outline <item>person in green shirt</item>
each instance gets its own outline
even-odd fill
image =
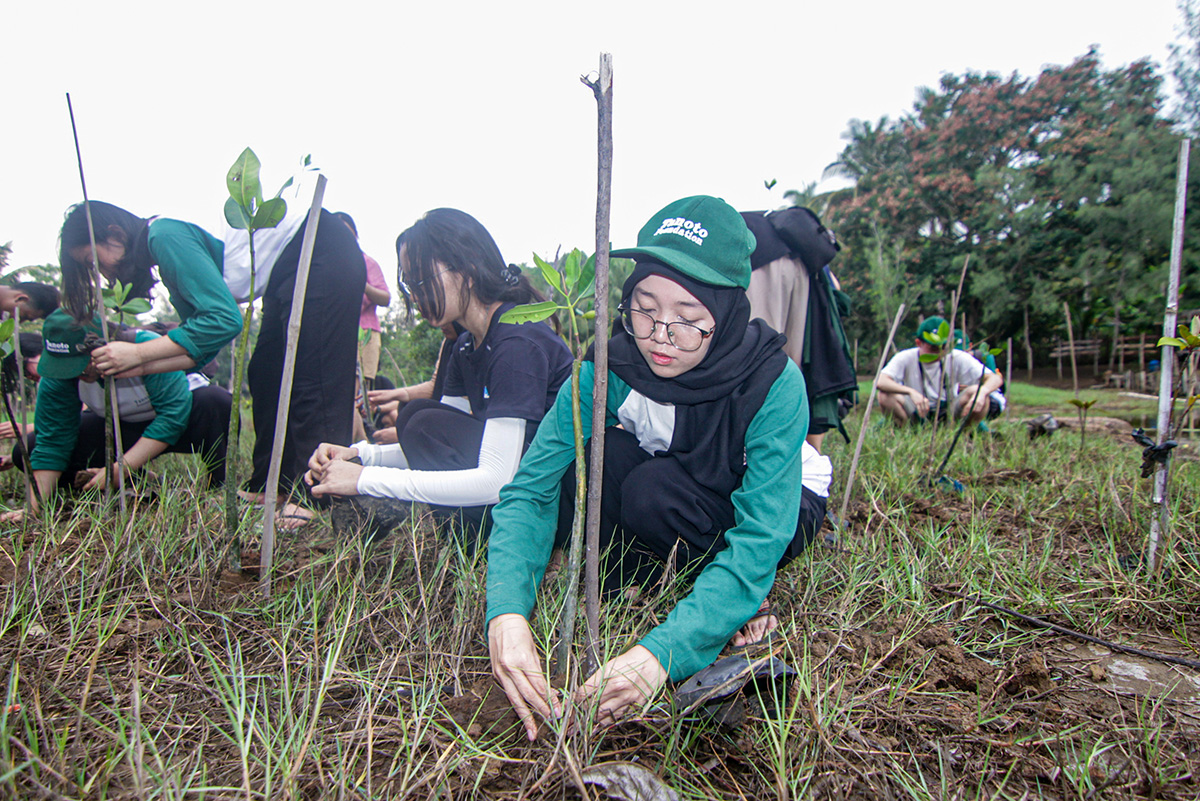
[[[760,613],[778,566],[802,552],[824,517],[824,501],[802,487],[803,447],[809,420],[804,382],[798,367],[782,352],[783,337],[760,320],[751,321],[746,292],[755,241],[738,212],[719,199],[698,195],[668,204],[641,229],[636,247],[612,253],[637,262],[623,289],[619,325],[610,341],[601,532],[606,594],[628,584],[651,585],[669,562],[695,580],[689,594],[636,645],[602,665],[581,688],[576,701],[595,700],[601,725],[614,722],[658,691],[668,679],[679,681],[709,664],[727,643],[740,644],[762,636],[777,620],[748,625]],[[553,546],[564,539],[559,490],[574,458],[571,387],[563,386],[511,482],[500,492],[489,545],[486,620],[493,672],[533,739],[538,731],[534,713],[550,718],[563,710],[546,683],[528,622]],[[594,363],[588,359],[581,370],[581,398],[592,399]],[[591,413],[582,411],[584,436],[591,437]]]
[[[90,475],[83,489],[102,489],[106,483],[105,460],[104,405],[107,388],[91,360],[92,341],[98,341],[100,330],[98,317],[88,326],[80,326],[63,310],[55,310],[43,325],[44,348],[39,364],[40,377],[33,435],[29,437],[30,467],[42,499],[59,487],[73,487],[78,473]],[[217,482],[224,478],[225,440],[230,410],[227,392],[192,393],[187,376],[179,370],[116,380],[117,405],[124,447],[123,469],[133,473],[164,452],[200,453],[210,478]],[[150,344],[159,337],[151,332],[132,329],[116,331],[110,328],[114,341]],[[19,523],[25,518],[23,509],[0,514],[0,523]],[[30,510],[37,512],[36,496],[28,499]]]

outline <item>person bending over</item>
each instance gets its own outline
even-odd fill
[[[39,365],[41,377],[35,416],[35,433],[28,438],[32,474],[43,499],[59,487],[73,487],[80,472],[89,474],[84,489],[103,488],[106,482],[105,460],[104,399],[107,389],[91,359],[90,335],[100,337],[99,318],[82,327],[61,309],[49,315],[43,327],[45,350]],[[156,457],[165,452],[201,454],[210,483],[221,483],[225,470],[225,442],[230,410],[227,394],[203,394],[196,398],[183,371],[174,371],[116,380],[117,408],[125,450],[122,468],[130,472],[139,470]],[[114,335],[122,341],[149,344],[157,335],[146,331],[125,330]],[[0,522],[12,523],[24,520],[24,510],[16,510],[0,515]],[[35,496],[27,499],[31,512],[38,509]]]

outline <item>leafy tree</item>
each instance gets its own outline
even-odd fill
[[[1175,114],[1181,127],[1195,135],[1200,133],[1200,0],[1176,0],[1181,17],[1178,41],[1169,45],[1169,62],[1176,85],[1178,96]]]

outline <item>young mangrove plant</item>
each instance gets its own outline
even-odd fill
[[[227,173],[226,182],[230,197],[225,201],[224,211],[225,219],[231,227],[247,231],[249,238],[250,270],[250,297],[245,308],[242,331],[238,339],[234,360],[233,394],[228,441],[228,452],[231,456],[227,469],[225,508],[227,532],[234,538],[233,546],[235,558],[239,549],[236,537],[239,520],[237,505],[237,491],[240,483],[239,454],[241,426],[241,392],[245,377],[246,355],[252,322],[256,285],[256,268],[254,244],[255,231],[276,227],[283,219],[288,208],[280,195],[292,182],[291,177],[282,185],[274,197],[264,202],[260,178],[261,162],[248,146],[239,156]],[[307,156],[303,165],[308,166]]]
[[[585,460],[581,410],[580,369],[590,335],[586,329],[586,321],[594,319],[595,311],[586,307],[594,297],[595,260],[575,248],[563,258],[559,268],[535,255],[534,260],[543,277],[561,303],[552,300],[517,306],[502,315],[501,322],[520,324],[545,320],[561,310],[568,320],[568,330],[562,332],[575,357],[572,365],[571,384],[574,434],[575,438],[575,467],[576,489],[571,541],[566,572],[567,585],[559,641],[556,653],[556,673],[562,676],[567,669],[570,645],[573,639],[578,597],[579,574],[582,560],[587,490],[587,465]],[[589,643],[588,653],[595,653],[595,643]],[[598,555],[589,554],[589,558],[598,558]]]

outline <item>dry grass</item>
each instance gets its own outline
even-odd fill
[[[780,575],[772,600],[783,615],[783,656],[801,670],[778,721],[752,717],[734,730],[668,715],[661,707],[613,729],[527,744],[489,678],[482,624],[485,567],[417,520],[375,548],[335,539],[324,523],[283,541],[274,598],[260,598],[252,573],[227,571],[219,496],[193,496],[189,477],[177,464],[155,502],[124,519],[86,504],[0,541],[0,652],[7,667],[0,720],[0,788],[11,798],[364,798],[579,797],[573,766],[634,759],[690,798],[1194,798],[1200,795],[1200,687],[1189,697],[1188,668],[1168,669],[1176,681],[1133,687],[1117,674],[1112,655],[937,591],[941,585],[1114,641],[1200,659],[1197,479],[1187,452],[1176,463],[1176,521],[1164,576],[1151,581],[1121,558],[1141,549],[1149,514],[1138,449],[1112,437],[1090,436],[1084,457],[1067,431],[1047,442],[1027,443],[1020,423],[1005,423],[998,438],[961,442],[948,471],[967,485],[961,497],[923,486],[928,434],[871,427],[849,520],[854,531],[836,547],[818,546]],[[609,608],[609,646],[617,649],[670,608],[673,590]],[[849,450],[829,438],[837,475],[845,475]],[[541,608],[555,609],[559,586],[551,585]],[[542,612],[540,637],[552,637]]]

